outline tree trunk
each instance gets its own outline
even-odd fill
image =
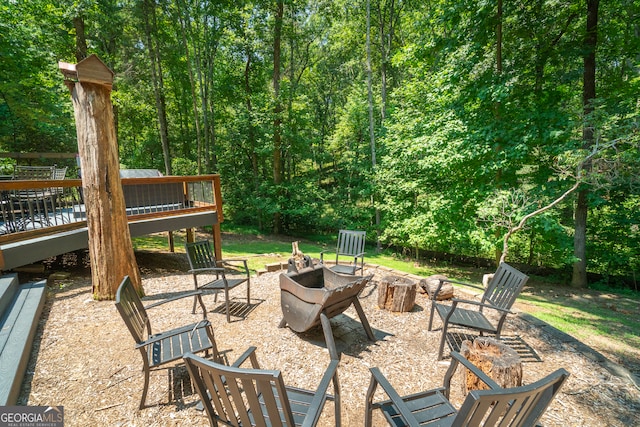
[[[281,116],[282,108],[280,98],[280,78],[281,56],[281,42],[284,6],[283,0],[277,0],[274,31],[273,60],[273,68],[274,110],[273,143],[274,141],[273,154],[273,171],[274,183],[278,196],[281,192],[282,175],[282,160],[281,121]],[[277,201],[276,211],[274,215],[273,232],[278,235],[281,231],[282,225],[282,219],[280,211],[279,201]]]
[[[76,50],[75,54],[77,62],[81,61],[87,57],[87,47],[85,31],[85,25],[84,20],[82,16],[78,16],[73,18],[73,22],[76,33]]]
[[[503,0],[497,0],[496,25],[496,71],[499,81],[502,81],[503,63],[502,47],[503,41],[503,28],[502,24],[503,16]],[[501,118],[501,104],[498,100],[494,105],[494,115],[496,123],[496,126],[500,126]],[[495,152],[499,154],[502,150],[502,140],[498,136],[495,141]],[[502,179],[502,169],[497,169],[495,180],[497,186],[500,188]],[[495,255],[497,265],[503,257],[503,254],[500,248],[496,246]],[[498,228],[495,232],[495,238],[500,238],[500,231]]]
[[[166,105],[161,63],[159,55],[159,50],[154,47],[152,36],[156,28],[155,7],[150,0],[146,0],[143,7],[143,12],[145,27],[145,33],[151,65],[151,74],[155,97],[160,137],[165,166],[165,172],[168,176],[172,173],[167,121],[166,112]],[[151,23],[149,19],[151,16]]]
[[[112,106],[110,98],[111,87],[100,84],[75,82],[69,83],[75,115],[79,154],[83,167],[82,171],[83,193],[86,209],[93,290],[94,298],[100,300],[113,300],[119,285],[125,275],[129,276],[139,293],[143,294],[140,275],[133,250],[128,224],[119,172],[118,146],[114,127]]]
[[[376,156],[375,127],[373,110],[374,108],[373,101],[372,74],[373,76],[371,61],[371,25],[370,0],[367,0],[366,45],[367,80],[368,94],[369,129],[369,133],[371,150],[371,155],[372,169],[375,174],[376,164]],[[381,252],[380,233],[380,212],[377,206],[375,208],[376,243],[376,248],[377,252]],[[376,202],[375,197],[375,188],[370,200],[374,206]],[[382,96],[386,99],[386,91]],[[383,99],[383,111],[385,107]],[[383,46],[381,50],[385,50]]]
[[[599,0],[587,0],[587,21],[586,25],[584,67],[583,78],[583,108],[584,114],[583,137],[583,147],[589,149],[594,145],[594,132],[592,120],[593,104],[596,97],[596,57],[598,16]],[[579,192],[575,210],[574,256],[577,260],[574,264],[571,285],[577,287],[587,287],[586,235],[588,204],[588,190],[584,189]],[[589,170],[588,163],[584,169]]]
[[[202,133],[200,123],[200,117],[198,107],[198,98],[196,94],[196,89],[197,83],[193,71],[194,66],[192,64],[191,56],[187,39],[187,25],[191,25],[191,19],[188,15],[183,17],[183,12],[180,6],[181,2],[176,2],[178,7],[177,20],[179,21],[181,32],[181,39],[185,54],[187,68],[189,77],[191,98],[193,111],[196,134],[197,150],[197,162],[198,174],[202,174],[203,170],[202,161],[204,154],[202,139]]]

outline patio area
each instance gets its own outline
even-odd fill
[[[195,407],[197,398],[183,367],[152,372],[148,398],[150,406],[140,411],[138,406],[143,380],[140,357],[127,330],[112,302],[97,302],[92,299],[89,275],[75,274],[67,279],[50,280],[48,299],[39,327],[19,403],[31,405],[64,405],[66,425],[209,426],[209,421]],[[361,303],[376,338],[375,343],[368,339],[352,307],[331,321],[338,351],[342,354],[338,371],[342,393],[343,426],[357,426],[363,424],[365,395],[369,382],[369,367],[379,367],[401,394],[440,386],[449,363],[448,348],[443,361],[437,363],[436,355],[440,334],[439,321],[432,332],[427,331],[429,300],[420,293],[411,313],[393,313],[377,308],[377,285],[389,271],[369,269],[375,276],[361,293]],[[523,358],[523,383],[530,383],[563,366],[572,374],[541,421],[544,426],[624,426],[640,424],[640,393],[636,387],[606,370],[577,347],[561,339],[550,330],[531,323],[516,315],[510,317],[503,333],[505,341],[517,346]],[[251,307],[228,323],[211,295],[204,298],[214,330],[218,347],[232,361],[248,347],[255,344],[261,367],[282,370],[286,384],[314,389],[330,360],[321,327],[302,334],[277,326],[282,318],[277,271],[251,278]],[[178,292],[191,290],[193,285],[184,254],[144,253],[138,256],[148,303]],[[201,318],[201,313],[191,314],[191,298],[150,311],[157,329],[172,326],[172,319],[192,322]],[[461,379],[457,374],[453,381],[452,398],[457,405],[461,403]],[[328,403],[322,415],[321,426],[333,425],[333,403]],[[243,289],[230,293],[240,309],[245,309]],[[384,425],[382,417],[375,413],[373,425]]]

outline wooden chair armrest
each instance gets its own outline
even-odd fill
[[[224,268],[215,267],[211,267],[207,268],[203,268],[193,269],[188,270],[188,273],[195,274],[205,273],[209,272],[209,273],[213,272],[218,273],[224,273]]]
[[[167,303],[182,299],[183,298],[190,297],[202,294],[202,292],[200,291],[191,291],[183,293],[179,295],[158,301],[148,305],[143,308],[148,309],[156,307],[166,303]]]
[[[454,304],[454,306],[460,303],[469,304],[478,306],[488,308],[509,314],[512,314],[513,312],[507,309],[495,306],[492,304],[484,303],[477,301],[454,298],[451,300]],[[452,310],[454,309],[452,306]]]
[[[466,282],[458,281],[450,279],[439,279],[440,283],[442,284],[446,282],[447,283],[452,283],[459,284],[465,286],[470,287],[484,291],[484,288],[480,286],[472,284]]]
[[[486,374],[465,358],[458,352],[452,351],[451,353],[451,357],[461,363],[475,375],[479,378],[493,390],[498,390],[502,388],[492,379]]]
[[[222,260],[217,260],[218,263],[223,264],[227,264],[233,267],[240,268],[240,265],[235,264],[231,264],[234,262],[237,263],[241,262],[243,265],[245,271],[248,275],[249,270],[248,269],[247,260],[245,259],[220,259]]]
[[[405,403],[397,392],[377,367],[369,368],[372,375],[372,382],[374,381],[382,387],[384,391],[399,411],[407,425],[411,427],[420,427],[417,421],[414,417],[409,407]]]
[[[314,395],[310,403],[309,409],[302,424],[303,427],[309,427],[317,425],[318,420],[320,416],[325,403],[327,399],[327,392],[330,382],[334,382],[335,393],[339,394],[339,387],[337,375],[337,370],[339,361],[335,360],[332,360],[326,370]]]
[[[239,367],[249,358],[251,362],[252,368],[256,369],[260,369],[255,352],[258,347],[250,346],[231,366],[235,367]]]

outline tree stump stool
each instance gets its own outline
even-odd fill
[[[517,352],[494,338],[484,337],[478,337],[472,342],[467,340],[463,341],[460,349],[460,353],[482,371],[504,388],[518,387],[522,385],[522,364],[519,356]],[[464,395],[473,390],[482,390],[490,388],[476,376],[467,369],[463,369],[463,374],[466,378],[463,382],[463,391]]]
[[[422,289],[427,293],[430,299],[433,299],[433,295],[436,291],[439,285],[441,279],[445,280],[448,278],[443,275],[433,275],[426,278],[420,280],[419,284]],[[442,286],[436,297],[436,301],[445,300],[453,298],[454,293],[454,289],[451,283],[445,282]]]
[[[411,311],[415,303],[416,291],[416,283],[407,278],[395,276],[385,276],[381,281],[378,288],[378,304],[379,308],[388,310],[394,312],[407,312]]]

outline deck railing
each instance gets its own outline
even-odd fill
[[[78,229],[86,226],[86,211],[91,208],[84,205],[82,190],[82,182],[78,179],[67,179],[63,180],[12,180],[0,181],[0,244],[19,241],[44,235]],[[218,222],[222,222],[222,207],[219,175],[204,175],[200,176],[171,176],[121,179],[125,201],[127,216],[130,222],[135,221],[207,211],[215,211],[218,216]]]

